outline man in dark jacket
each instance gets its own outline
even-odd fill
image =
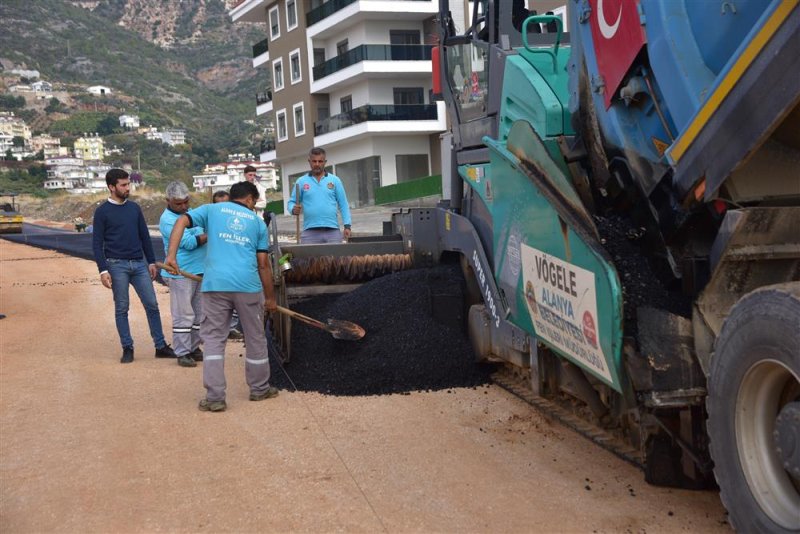
[[[108,200],[96,209],[93,222],[93,250],[103,286],[112,290],[114,299],[116,326],[123,349],[121,363],[131,363],[134,358],[134,345],[128,322],[129,298],[129,284],[134,287],[145,309],[151,334],[155,347],[155,358],[176,358],[175,353],[166,342],[163,334],[158,305],[152,283],[157,274],[152,244],[141,208],[135,203],[128,200],[130,185],[128,173],[121,169],[110,169],[106,175],[106,181],[110,194]]]

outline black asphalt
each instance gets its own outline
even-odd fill
[[[27,223],[23,223],[23,232],[19,234],[0,234],[0,238],[10,241],[49,250],[54,250],[72,256],[94,261],[94,255],[92,249],[92,234],[46,227]],[[164,257],[163,244],[161,237],[152,237],[154,253],[157,261],[163,261]]]

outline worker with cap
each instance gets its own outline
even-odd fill
[[[173,274],[162,268],[161,275],[169,287],[173,334],[173,349],[177,356],[177,364],[184,367],[195,367],[203,358],[203,353],[200,347],[200,329],[201,307],[200,282],[190,279],[178,274]],[[190,202],[188,187],[183,182],[173,181],[166,186],[166,208],[160,217],[159,228],[164,245],[165,255],[168,249],[169,238],[175,223],[179,217],[188,211]],[[192,227],[185,232],[180,242],[177,254],[177,260],[183,271],[187,273],[202,276],[207,238],[202,227]]]

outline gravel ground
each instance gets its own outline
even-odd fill
[[[334,340],[330,334],[299,322],[293,324],[292,357],[285,370],[298,390],[340,395],[375,395],[424,390],[439,390],[457,387],[472,387],[487,383],[493,366],[477,363],[466,333],[459,329],[438,323],[432,317],[430,306],[430,292],[459,291],[464,281],[458,266],[446,265],[428,269],[416,269],[385,276],[371,281],[349,293],[338,296],[320,296],[303,300],[292,306],[296,311],[324,321],[329,318],[351,321],[365,328],[366,336],[360,341]],[[276,359],[272,358],[274,383],[283,388],[291,388]]]

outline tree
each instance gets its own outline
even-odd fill
[[[119,126],[118,120],[111,116],[107,116],[98,122],[96,131],[102,136],[109,135],[114,133],[118,130]]]
[[[49,101],[48,105],[45,107],[45,111],[48,113],[60,112],[62,108],[62,104],[56,97],[52,97]]]
[[[21,136],[14,136],[12,139],[12,145],[15,147],[24,147],[25,143],[25,139]]]
[[[12,152],[10,148],[6,151],[4,158],[5,160],[9,161],[14,159],[13,153]]]

